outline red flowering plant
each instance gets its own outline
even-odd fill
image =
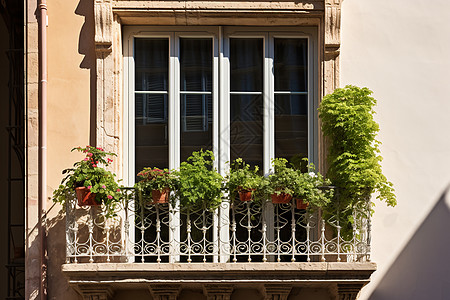
[[[80,147],[74,148],[70,151],[77,151],[86,154],[85,158],[75,163],[72,168],[63,170],[61,174],[66,174],[62,181],[58,189],[53,192],[53,201],[60,203],[64,206],[70,194],[75,189],[81,187],[93,196],[93,204],[105,204],[108,216],[112,216],[116,205],[120,201],[121,195],[121,191],[113,173],[104,169],[114,160],[106,156],[117,156],[113,153],[107,152],[99,147],[87,146],[84,148]]]
[[[137,175],[141,180],[135,184],[135,189],[141,200],[143,199],[146,200],[150,198],[152,194],[152,191],[157,191],[162,192],[175,189],[176,183],[176,176],[167,169],[152,168],[148,167],[140,171]]]

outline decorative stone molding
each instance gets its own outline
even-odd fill
[[[332,92],[335,88],[339,87],[339,62],[340,42],[341,14],[341,6],[342,0],[325,0],[324,37],[324,81],[324,95]]]
[[[95,28],[95,40],[96,52],[111,52],[112,40],[112,23],[113,19],[112,8],[111,0],[95,0],[94,8]]]
[[[339,86],[339,63],[340,41],[341,13],[341,4],[342,0],[325,0],[325,10],[324,27],[325,31],[324,36],[324,60],[325,64],[324,77],[324,91],[326,95]]]
[[[265,300],[287,300],[292,288],[292,285],[288,284],[265,284],[264,287],[265,295]]]
[[[84,300],[111,300],[113,296],[113,292],[112,288],[106,285],[79,285],[78,288]]]
[[[176,300],[179,293],[181,289],[181,285],[171,284],[154,284],[156,285],[151,285],[150,284],[149,289],[155,300]]]
[[[207,298],[207,300],[229,300],[231,299],[231,295],[234,289],[232,285],[213,285],[207,284],[203,286],[204,293]]]
[[[364,284],[338,284],[338,299],[341,300],[353,300],[357,299],[358,294],[362,288]]]
[[[120,154],[119,142],[121,113],[120,114],[121,84],[121,64],[122,58],[120,57],[121,41],[120,37],[121,33],[121,28],[120,19],[113,15],[112,0],[95,0],[94,7],[95,31],[96,71],[96,92],[95,96],[96,104],[96,145],[104,148],[108,151]],[[121,173],[119,158],[112,167],[119,174]]]

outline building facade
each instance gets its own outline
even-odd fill
[[[25,268],[23,297],[29,299],[88,299],[255,299],[357,299],[401,299],[446,298],[445,284],[449,282],[445,249],[449,248],[443,231],[449,204],[446,199],[448,143],[441,133],[447,124],[446,83],[448,79],[449,26],[445,24],[450,6],[446,1],[370,1],[366,0],[242,1],[49,0],[45,1],[25,1],[22,9],[24,34],[24,102],[23,189],[10,199],[25,198],[18,211],[8,210],[13,217],[23,211],[24,220]],[[271,158],[299,155],[315,163],[321,173],[326,171],[326,141],[321,134],[317,108],[323,96],[346,83],[369,87],[378,101],[376,120],[380,123],[384,173],[394,184],[399,204],[395,209],[377,203],[372,221],[364,219],[356,223],[350,242],[340,238],[339,225],[322,223],[319,215],[307,216],[290,208],[237,206],[227,202],[212,214],[174,212],[164,207],[151,206],[141,209],[124,205],[115,220],[105,221],[95,208],[82,209],[70,204],[63,210],[51,201],[52,192],[58,187],[63,171],[81,157],[68,151],[76,146],[95,145],[118,154],[111,168],[127,187],[134,185],[136,172],[146,166],[177,168],[192,151],[204,148],[212,150],[216,157],[215,167],[224,175],[229,161],[239,156],[269,172]],[[3,6],[8,15],[20,15],[20,8],[14,12],[7,0]],[[21,254],[14,255],[8,252],[9,266],[19,262]],[[2,40],[11,35],[11,27],[3,26],[0,31]],[[18,169],[19,160],[12,162],[11,170]],[[1,64],[9,69],[12,59]],[[16,251],[15,246],[8,246],[10,252]],[[421,208],[410,206],[421,202]]]

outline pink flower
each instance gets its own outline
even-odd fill
[[[91,157],[94,155],[91,153],[86,154]]]
[[[86,188],[91,189],[93,187],[90,185]]]
[[[115,191],[120,192],[120,189],[119,188]]]
[[[88,161],[89,159],[88,158],[84,158],[84,161]]]
[[[101,188],[106,189],[106,186],[104,185],[101,186],[103,187]]]
[[[92,165],[94,168],[98,166],[95,164]]]
[[[110,195],[107,196],[108,199],[112,199],[113,197]]]

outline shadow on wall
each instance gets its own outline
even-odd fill
[[[65,251],[66,247],[66,220],[64,211],[60,211],[57,215],[52,218],[48,219],[46,224],[47,228],[47,244],[48,266],[48,299],[54,299],[77,300],[82,298],[69,286],[66,277],[62,274],[61,267],[65,262],[66,255]],[[49,214],[52,209],[60,208],[54,205],[49,210]]]
[[[96,145],[96,61],[95,46],[94,6],[94,1],[90,0],[80,0],[76,9],[75,14],[85,17],[85,21],[80,31],[78,47],[78,53],[85,56],[80,64],[80,68],[90,70],[90,114],[91,118],[90,125],[90,132],[89,141],[90,145]]]
[[[413,300],[434,299],[432,300],[450,299],[450,199],[450,185],[445,191],[426,219],[420,226],[416,232],[382,279],[370,297],[369,300],[404,299]]]

